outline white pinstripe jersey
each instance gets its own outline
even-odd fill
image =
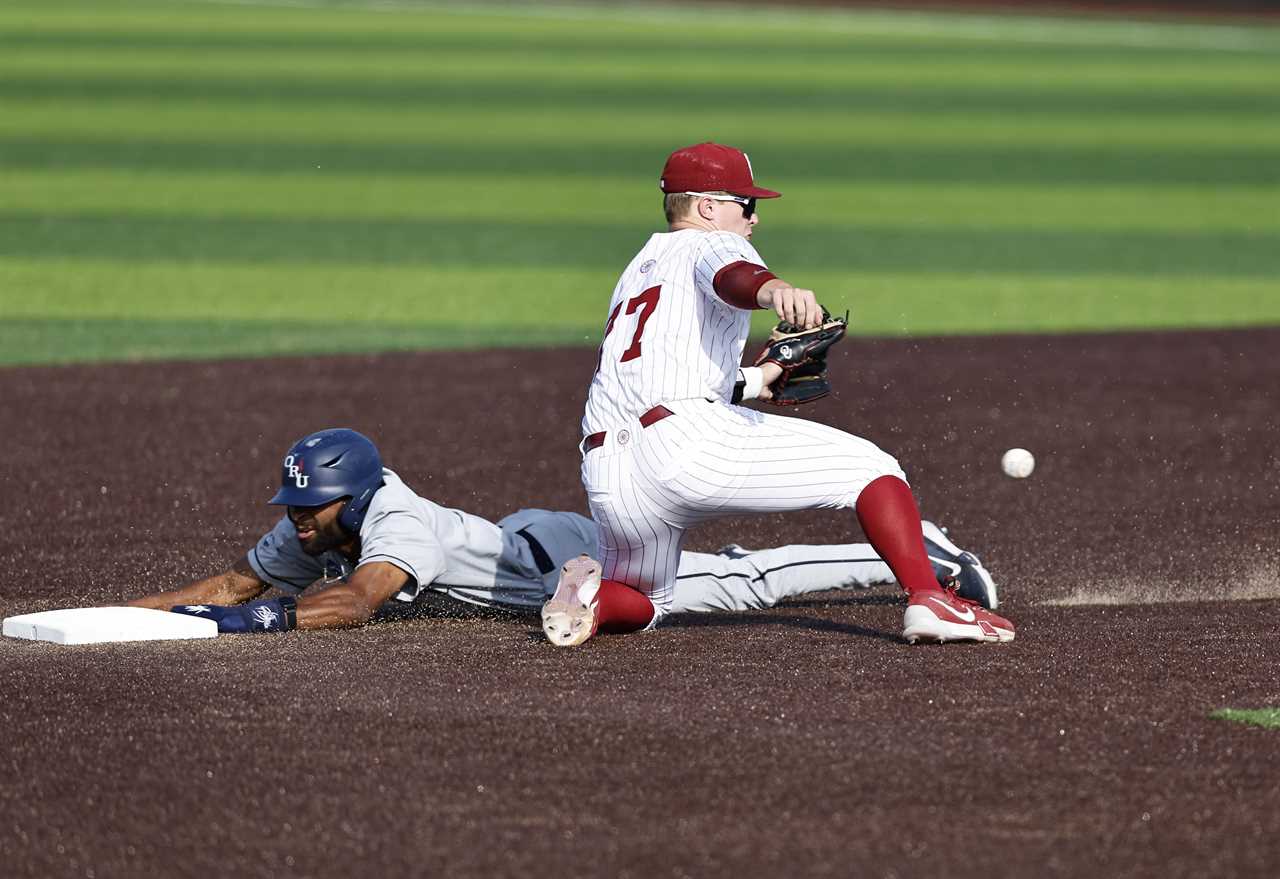
[[[763,260],[746,238],[727,231],[707,232],[691,229],[654,234],[625,269],[615,288],[610,304],[598,369],[591,384],[582,425],[584,435],[606,430],[637,417],[660,402],[696,398],[730,400],[750,325],[750,311],[724,302],[712,287],[718,271],[738,261],[764,266]]]

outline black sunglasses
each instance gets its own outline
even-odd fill
[[[709,198],[713,200],[733,202],[739,205],[743,212],[744,219],[750,219],[755,213],[757,199],[754,197],[744,197],[732,195],[724,195],[711,193],[695,192],[689,192],[685,194]]]

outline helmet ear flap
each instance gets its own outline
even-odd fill
[[[370,503],[375,492],[383,483],[380,472],[375,483],[367,485],[358,494],[351,497],[344,505],[338,517],[339,525],[350,534],[358,535]]]

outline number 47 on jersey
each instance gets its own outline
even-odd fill
[[[640,357],[642,353],[641,340],[646,324],[657,306],[661,291],[661,286],[655,286],[647,289],[629,300],[617,304],[608,318],[604,334],[606,339],[614,328],[615,323],[625,303],[625,315],[631,315],[639,311],[639,315],[629,347],[623,352],[619,362],[625,363]]]

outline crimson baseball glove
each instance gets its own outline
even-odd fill
[[[784,406],[808,403],[828,395],[831,389],[827,374],[826,356],[830,348],[844,336],[847,329],[847,316],[833,318],[824,306],[822,323],[813,329],[801,329],[785,321],[781,322],[774,328],[754,364],[760,366],[766,363],[774,363],[783,369],[782,375],[769,387],[773,395],[767,402]]]

